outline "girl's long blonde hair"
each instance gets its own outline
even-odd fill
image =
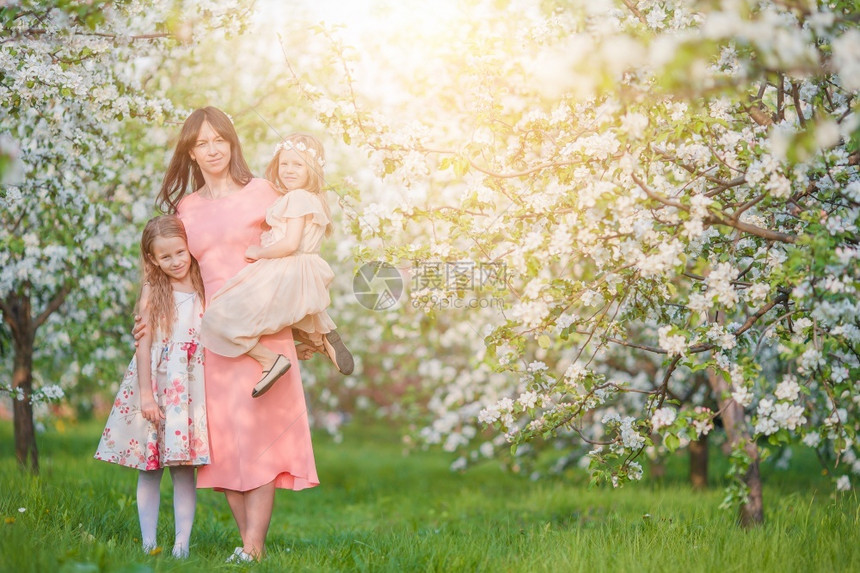
[[[153,337],[157,333],[170,338],[176,317],[175,303],[170,279],[155,262],[153,251],[153,243],[158,238],[170,238],[179,237],[187,243],[187,235],[182,221],[175,215],[161,215],[148,221],[142,233],[140,248],[144,283],[148,283],[150,287],[150,295],[148,304],[149,314],[149,323],[153,329]],[[192,256],[190,269],[192,284],[197,295],[204,301],[204,285],[197,260]]]
[[[308,183],[305,189],[314,194],[319,198],[329,222],[325,230],[325,237],[331,236],[333,228],[330,208],[326,197],[324,176],[325,156],[324,148],[319,140],[312,135],[301,133],[295,133],[287,136],[277,146],[273,157],[266,169],[265,176],[275,187],[279,192],[284,193],[289,192],[282,183],[279,176],[279,157],[282,150],[295,150],[305,162],[308,169]]]

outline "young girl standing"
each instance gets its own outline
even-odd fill
[[[354,366],[353,358],[335,330],[336,326],[325,310],[331,304],[328,289],[334,277],[331,267],[319,255],[322,238],[331,234],[332,226],[330,212],[324,193],[323,170],[325,163],[323,146],[314,136],[294,133],[277,146],[275,154],[266,171],[267,178],[284,195],[267,210],[266,222],[272,228],[261,236],[261,246],[251,245],[245,252],[246,259],[254,262],[224,284],[211,300],[203,319],[201,340],[210,351],[229,357],[247,354],[262,364],[263,377],[254,388],[252,396],[259,397],[290,368],[290,360],[258,343],[262,335],[279,332],[290,325],[298,339],[325,353],[342,373],[350,374]]]
[[[180,558],[188,556],[190,535],[196,506],[196,489],[194,467],[210,463],[203,371],[203,350],[199,342],[199,329],[203,311],[204,289],[198,264],[188,250],[185,228],[177,215],[155,217],[146,224],[141,238],[141,252],[144,280],[139,302],[139,314],[152,326],[139,341],[135,354],[123,379],[94,458],[138,469],[137,501],[143,548],[148,553],[157,546],[156,533],[160,499],[160,483],[164,466],[169,467],[174,489],[175,535],[173,555]]]

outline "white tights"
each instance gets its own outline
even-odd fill
[[[189,549],[189,543],[196,505],[196,485],[194,467],[188,466],[172,466],[170,470],[174,491],[175,537],[173,552],[174,557],[187,557]],[[137,502],[143,549],[149,552],[157,546],[156,534],[160,500],[160,485],[163,469],[140,471],[137,488]]]

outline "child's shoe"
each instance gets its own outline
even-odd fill
[[[291,363],[289,359],[282,355],[278,354],[275,361],[269,369],[263,371],[263,377],[254,388],[252,392],[252,397],[256,398],[262,395],[269,390],[274,383],[290,369]]]
[[[352,355],[345,345],[337,332],[334,330],[324,335],[322,339],[326,354],[331,360],[342,374],[347,375],[352,374],[354,367],[354,360]]]

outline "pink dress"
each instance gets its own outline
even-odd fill
[[[237,356],[245,353],[256,345],[261,335],[279,332],[289,326],[304,332],[307,338],[321,340],[321,336],[337,328],[325,310],[330,304],[329,286],[335,277],[328,263],[319,254],[326,227],[330,223],[319,197],[303,189],[295,189],[281,196],[266,212],[266,223],[272,228],[261,236],[262,246],[269,246],[284,238],[289,219],[307,217],[297,251],[286,257],[260,259],[244,268],[232,278],[216,293],[210,295],[201,330],[201,340],[206,348],[224,356]]]
[[[206,396],[210,441],[210,464],[198,470],[198,487],[249,492],[274,480],[276,488],[299,490],[318,485],[307,412],[291,330],[287,328],[280,332],[262,337],[260,341],[275,352],[283,354],[291,360],[293,367],[261,398],[251,398],[251,389],[262,375],[258,362],[244,355],[229,359],[205,349]],[[218,199],[206,199],[196,193],[186,196],[178,206],[177,213],[186,227],[190,251],[199,262],[207,296],[211,297],[231,278],[247,265],[243,255],[249,245],[258,244],[266,210],[280,196],[266,180],[254,178],[237,193]]]

